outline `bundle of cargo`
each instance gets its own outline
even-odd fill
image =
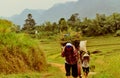
[[[61,39],[60,42],[61,46],[65,47],[63,46],[67,45],[65,44],[68,43],[68,42],[73,44],[75,47],[76,48],[78,48],[80,43],[80,36],[81,38],[80,34],[70,35],[72,34],[64,34]]]

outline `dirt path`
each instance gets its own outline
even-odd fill
[[[89,75],[94,75],[98,72],[90,72]]]
[[[50,63],[51,65],[56,67],[60,68],[61,71],[65,73],[65,71],[64,64],[54,63]],[[95,72],[90,72],[89,75],[95,75],[97,73]],[[83,76],[83,78],[84,78],[84,77]]]
[[[61,71],[65,73],[65,71],[64,64],[52,63],[51,64],[51,65],[56,67],[60,68]]]

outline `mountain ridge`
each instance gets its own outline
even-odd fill
[[[63,17],[63,18],[68,19],[71,15],[75,13],[79,13],[80,18],[84,18],[86,17],[91,18],[95,17],[96,13],[105,14],[109,15],[115,12],[120,12],[120,8],[119,7],[120,5],[119,0],[104,0],[106,1],[102,0],[79,0],[76,2],[72,2],[72,1],[70,2],[58,4],[56,4],[52,7],[47,10],[37,10],[25,9],[21,14],[14,16],[10,17],[9,19],[15,23],[16,24],[18,24],[23,25],[28,13],[31,13],[33,15],[33,19],[35,19],[35,20],[38,25],[47,22],[45,21],[55,22],[59,20],[59,19]]]

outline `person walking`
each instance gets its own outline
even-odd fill
[[[82,67],[84,75],[85,78],[88,78],[89,69],[89,65],[90,57],[88,53],[86,53],[83,55],[82,62]]]
[[[72,73],[73,78],[77,78],[78,76],[78,69],[77,65],[78,59],[79,54],[78,53],[74,46],[75,45],[70,44],[72,43],[67,43],[64,48],[61,54],[62,57],[65,57],[65,66],[66,74],[67,78],[70,78],[71,74]],[[72,71],[73,72],[71,72],[71,71]]]

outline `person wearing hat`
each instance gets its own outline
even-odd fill
[[[82,62],[82,67],[85,78],[89,77],[88,76],[89,70],[89,65],[90,57],[88,53],[86,53],[83,55]]]
[[[66,74],[67,78],[70,78],[71,72],[72,70],[72,74],[73,78],[77,78],[78,76],[78,70],[77,66],[78,58],[78,53],[75,49],[73,45],[71,43],[67,43],[64,48],[62,53],[61,54],[62,57],[65,57],[65,66]]]

